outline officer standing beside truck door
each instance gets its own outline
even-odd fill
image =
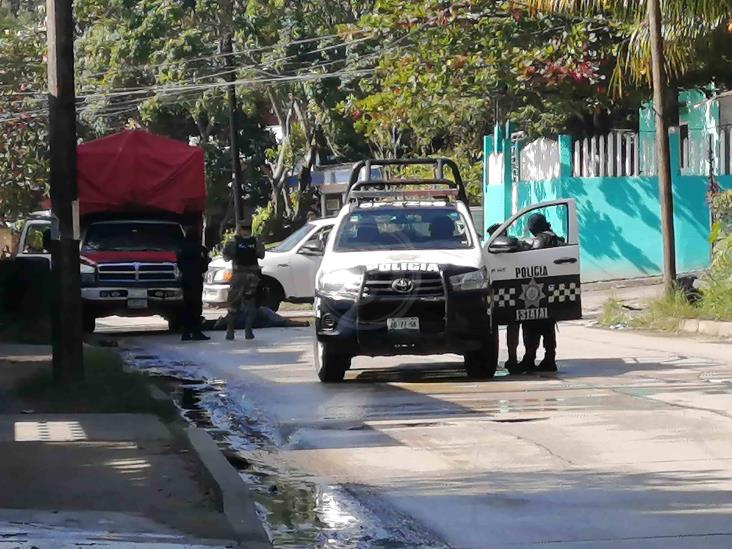
[[[252,234],[250,220],[239,225],[237,235],[225,245],[223,252],[224,258],[232,262],[233,275],[230,287],[228,299],[227,332],[226,340],[234,340],[236,319],[241,307],[245,306],[245,338],[249,340],[254,338],[253,327],[256,314],[256,293],[260,278],[259,259],[264,258],[264,246]]]
[[[557,324],[555,320],[549,319],[530,321],[523,323],[524,343],[526,351],[523,359],[517,367],[518,371],[557,372],[556,359],[556,330]],[[542,249],[556,247],[562,245],[564,241],[553,232],[551,225],[543,214],[536,213],[528,217],[527,227],[533,238],[527,243],[531,249]],[[545,352],[545,356],[538,366],[534,365],[539,345],[542,339]]]

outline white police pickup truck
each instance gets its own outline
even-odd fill
[[[469,213],[467,196],[457,166],[450,159],[370,160],[354,165],[345,206],[337,217],[316,278],[314,364],[321,382],[342,382],[354,356],[462,354],[468,377],[491,378],[498,365],[498,324],[544,318],[571,319],[581,315],[579,292],[579,264],[573,201],[563,201],[535,206],[515,215],[494,233],[484,249]],[[519,241],[527,216],[535,211],[555,207],[565,210],[566,245],[555,249],[527,250]],[[371,174],[370,166],[432,165],[436,176],[431,179],[358,179],[360,173]],[[449,168],[453,179],[444,178],[444,169]]]
[[[312,220],[293,233],[274,248],[267,250],[264,259],[260,261],[262,276],[258,292],[260,305],[266,306],[276,312],[282,301],[299,302],[312,302],[315,276],[323,254],[324,243],[334,224],[334,218]],[[220,257],[211,262],[205,280],[203,300],[208,306],[219,307],[226,306],[232,273],[231,262]]]

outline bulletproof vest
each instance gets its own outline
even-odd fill
[[[257,241],[255,237],[244,238],[240,237],[236,237],[235,242],[236,248],[236,252],[233,259],[235,265],[243,267],[246,266],[254,266],[258,265],[257,248]]]
[[[549,230],[538,233],[532,240],[531,245],[531,249],[540,249],[556,247],[562,245],[562,239],[556,235],[553,231]]]

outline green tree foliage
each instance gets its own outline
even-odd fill
[[[662,4],[662,22],[667,74],[672,82],[688,82],[689,75],[707,73],[709,77],[719,77],[720,73],[710,69],[715,68],[728,77],[731,73],[729,63],[719,64],[716,55],[729,50],[732,19],[732,4],[727,0],[665,0]],[[617,43],[612,83],[615,91],[620,94],[628,86],[651,85],[650,62],[650,37],[647,18],[647,0],[628,0],[621,2],[609,2],[605,0],[527,0],[524,4],[533,12],[564,14],[587,17],[602,16],[610,19],[623,29],[622,39]],[[711,80],[695,82],[702,85]]]
[[[232,220],[228,109],[224,77],[229,76],[221,52],[226,35],[233,35],[240,146],[249,206],[267,213],[263,231],[274,239],[303,222],[314,197],[309,176],[317,160],[351,161],[368,156],[392,157],[442,155],[456,158],[475,201],[480,197],[481,136],[508,117],[531,136],[583,131],[578,122],[633,110],[649,90],[636,59],[643,55],[643,21],[612,3],[577,0],[532,0],[526,3],[486,0],[303,0],[294,2],[275,0],[75,0],[79,135],[86,140],[127,127],[140,127],[206,148],[210,226],[230,227]],[[34,207],[45,190],[46,171],[44,2],[5,0],[0,6],[0,109],[0,166],[3,215],[16,215]],[[729,51],[728,3],[670,0],[669,20],[688,24],[668,24],[676,53],[669,58],[677,81],[690,85],[705,83],[730,69],[724,52]],[[620,72],[635,76],[623,79],[623,87],[608,90]],[[623,3],[638,12],[641,1]],[[267,129],[279,125],[280,139]],[[688,27],[702,13],[698,27]]]
[[[32,4],[21,11],[18,5],[14,12],[0,10],[0,74],[0,127],[2,131],[0,138],[0,218],[12,220],[38,207],[46,191],[47,169],[47,126],[45,118],[37,116],[42,106],[35,97],[36,93],[43,92],[45,85],[45,67],[43,60],[45,35]]]

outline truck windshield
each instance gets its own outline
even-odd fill
[[[180,225],[172,223],[116,222],[93,224],[89,226],[82,247],[82,251],[163,251],[176,250],[182,245],[184,237],[182,229]]]
[[[287,252],[291,250],[314,228],[313,224],[308,223],[283,240],[280,244],[268,250],[268,252],[273,252],[278,253]]]
[[[462,215],[453,208],[439,207],[417,208],[379,208],[371,210],[362,209],[353,212],[342,222],[334,247],[334,251],[407,250],[414,249],[463,249],[472,247],[472,240],[466,221]]]

